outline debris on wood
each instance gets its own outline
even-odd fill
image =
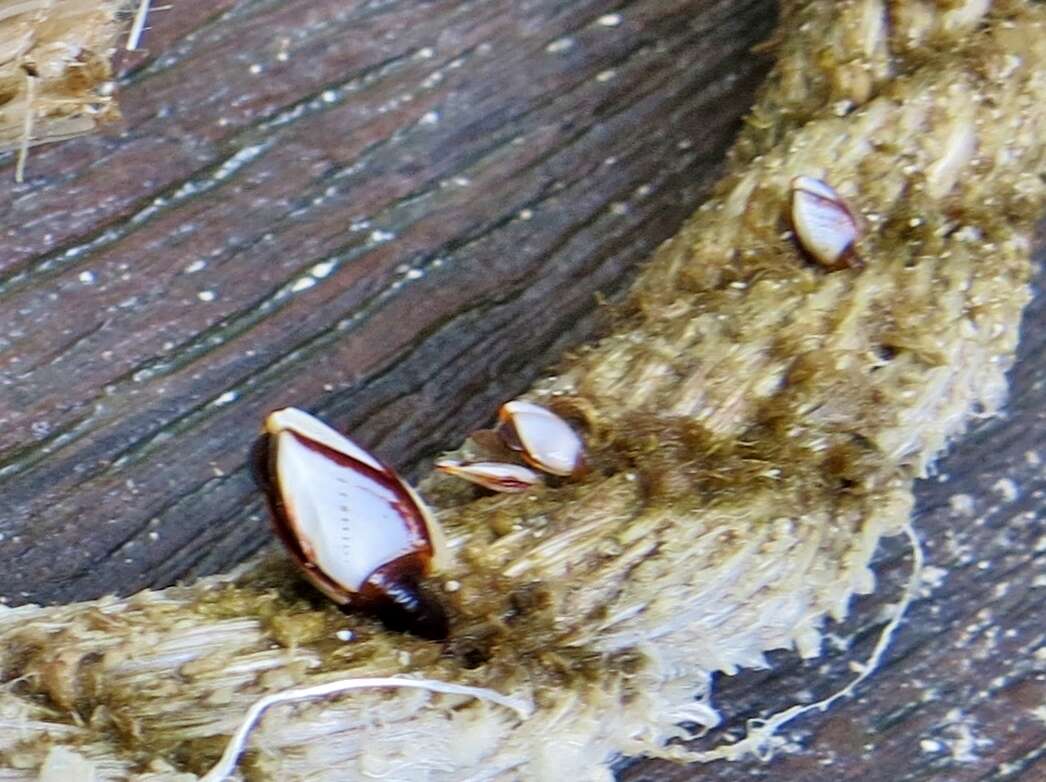
[[[124,3],[104,0],[0,0],[0,151],[19,150],[19,179],[29,146],[75,137],[92,131],[119,116],[114,98],[111,61],[122,24],[120,13]]]

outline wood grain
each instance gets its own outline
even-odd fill
[[[485,420],[564,349],[593,333],[598,293],[613,297],[655,245],[672,233],[713,177],[767,63],[748,51],[770,32],[770,2],[507,3],[298,2],[187,4],[154,15],[147,59],[126,61],[120,87],[126,124],[120,132],[41,150],[30,161],[27,184],[9,189],[0,203],[0,351],[0,487],[5,501],[0,589],[10,600],[70,600],[155,586],[229,567],[270,540],[243,457],[266,411],[290,403],[320,412],[408,471]]]
[[[153,12],[145,53],[126,57],[119,72],[124,125],[110,133],[33,151],[24,185],[10,184],[0,196],[0,552],[0,592],[9,603],[76,600],[159,585],[228,568],[271,540],[243,458],[265,411],[291,403],[322,413],[410,474],[481,423],[563,351],[599,332],[598,295],[612,297],[626,286],[639,262],[689,214],[710,182],[769,62],[749,50],[771,32],[775,4],[768,0],[353,2],[326,0],[217,0]],[[775,761],[683,769],[653,762],[621,764],[621,780],[934,780],[1037,780],[1046,775],[1044,701],[1041,519],[1044,493],[1045,308],[1040,299],[1029,313],[1008,416],[979,426],[920,488],[919,530],[927,543],[931,577],[881,670],[854,700],[795,724]],[[879,557],[880,590],[860,603],[824,659],[801,665],[791,654],[776,655],[774,669],[721,680],[717,702],[729,721],[706,742],[737,734],[745,720],[833,690],[852,675],[848,661],[867,657],[885,605],[896,600],[909,566],[903,544],[891,542]],[[7,155],[0,176],[13,183],[13,156]]]

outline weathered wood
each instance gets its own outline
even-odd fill
[[[265,410],[291,403],[319,410],[399,465],[409,465],[457,442],[560,352],[592,332],[597,291],[613,296],[637,265],[683,219],[714,172],[767,63],[748,54],[773,23],[770,2],[639,2],[610,9],[603,3],[283,3],[193,4],[154,14],[149,60],[128,62],[121,89],[125,131],[40,151],[30,160],[28,184],[8,190],[0,214],[7,231],[0,249],[4,393],[0,401],[0,478],[5,502],[2,592],[13,600],[67,600],[154,586],[230,566],[269,541],[243,457]]]
[[[597,290],[613,296],[636,263],[687,214],[712,173],[765,63],[745,54],[770,28],[769,2],[580,3],[254,3],[180,4],[155,18],[147,43],[156,59],[128,60],[122,85],[126,132],[35,152],[29,182],[2,197],[0,460],[5,568],[0,587],[9,599],[66,600],[154,585],[227,567],[269,540],[242,459],[263,410],[290,402],[322,411],[399,464],[412,464],[451,444],[531,379],[559,350],[592,334]],[[921,529],[934,566],[952,569],[919,605],[867,696],[795,727],[808,749],[774,762],[682,770],[647,763],[622,772],[625,779],[774,777],[778,779],[1037,779],[1045,731],[1026,714],[1044,690],[1034,666],[1043,623],[1032,582],[1043,573],[1033,527],[1042,506],[1042,470],[1031,458],[1042,438],[1043,346],[1033,327],[1045,318],[1041,304],[1030,313],[1010,418],[986,426],[941,467],[949,481],[923,484]],[[722,684],[717,702],[739,725],[746,718],[793,703],[815,678],[820,696],[851,675],[845,662],[869,648],[879,606],[894,599],[906,569],[901,545],[883,552],[881,589],[838,634],[856,638],[854,652],[799,667],[782,654],[774,673],[750,673]],[[1005,478],[1019,486],[1018,500],[1006,502]],[[610,11],[622,14],[618,26],[599,22]]]

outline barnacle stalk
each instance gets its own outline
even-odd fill
[[[454,560],[440,578],[453,629],[448,647],[384,631],[370,620],[310,608],[283,586],[289,568],[271,561],[187,587],[55,608],[22,607],[0,613],[3,665],[17,677],[0,695],[0,709],[20,730],[0,732],[0,750],[35,780],[43,762],[86,763],[98,779],[191,780],[214,764],[245,713],[262,695],[349,678],[404,676],[499,692],[534,709],[528,718],[485,699],[424,689],[376,688],[271,714],[258,728],[239,769],[250,780],[341,780],[354,773],[418,780],[609,779],[606,761],[616,753],[660,753],[683,721],[714,725],[716,713],[704,700],[711,672],[763,664],[764,651],[788,646],[816,656],[823,618],[844,616],[851,596],[875,587],[868,565],[880,537],[906,528],[914,481],[975,413],[1001,405],[1028,289],[1032,227],[1046,203],[1043,169],[1046,134],[1046,6],[1037,2],[822,1],[785,3],[778,64],[713,196],[655,256],[637,283],[613,334],[569,360],[529,394],[584,430],[591,470],[584,479],[533,493],[471,499],[451,477],[433,476],[422,487],[440,515]],[[797,175],[828,180],[868,224],[856,248],[866,268],[828,273],[805,258],[788,229],[789,186]]]

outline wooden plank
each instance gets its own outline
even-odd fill
[[[770,2],[637,2],[618,6],[611,18],[604,3],[346,3],[301,1],[186,5],[153,14],[146,60],[128,58],[121,81],[123,131],[41,150],[30,159],[27,184],[10,188],[1,202],[0,278],[3,392],[0,403],[0,479],[5,500],[0,591],[14,600],[65,600],[155,586],[229,567],[270,540],[243,458],[266,410],[290,403],[320,411],[397,464],[408,467],[457,442],[566,348],[593,333],[598,293],[611,296],[625,285],[636,265],[679,224],[713,176],[767,63],[748,53],[773,24]]]

